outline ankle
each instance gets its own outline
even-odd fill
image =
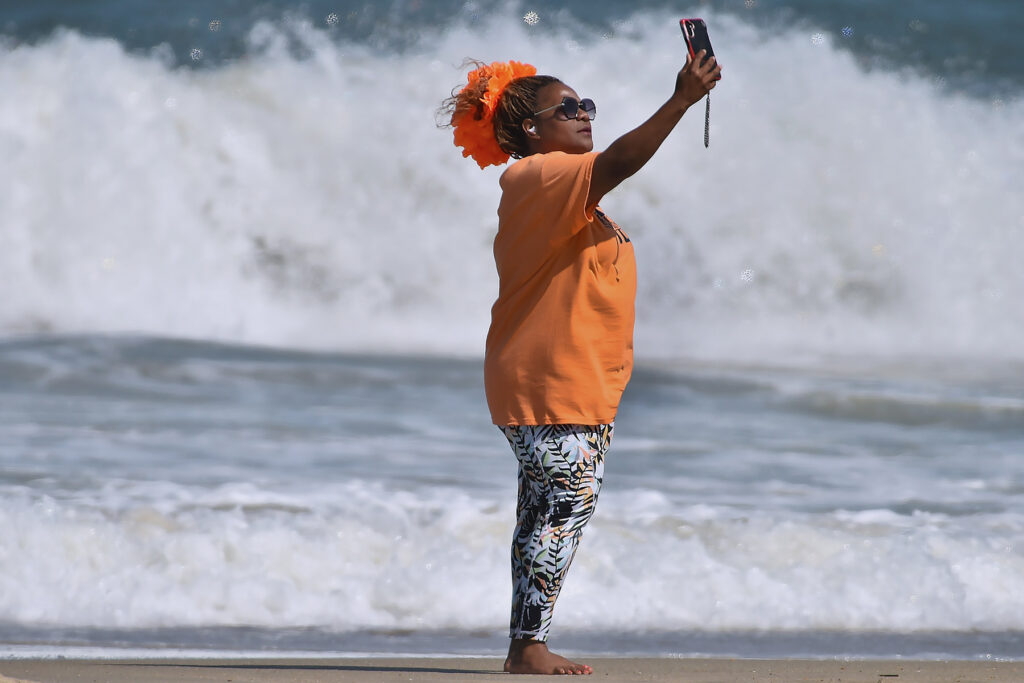
[[[520,655],[526,652],[534,653],[547,651],[547,646],[545,641],[528,639],[521,639],[513,638],[510,642],[509,653],[512,654]]]

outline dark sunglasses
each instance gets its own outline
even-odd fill
[[[578,118],[580,108],[586,113],[591,121],[596,118],[596,105],[592,99],[586,98],[578,101],[570,97],[564,97],[560,103],[533,113],[531,117],[555,109],[560,109],[565,116],[567,120],[574,120]]]

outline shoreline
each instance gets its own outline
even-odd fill
[[[240,681],[296,683],[300,681],[386,683],[394,681],[479,681],[506,674],[501,671],[501,658],[372,657],[348,658],[307,658],[179,659],[0,659],[0,683],[61,683],[65,681],[103,681],[109,683],[144,683],[162,681],[183,681],[236,683]],[[1024,661],[992,661],[748,659],[601,657],[578,658],[593,665],[595,673],[587,680],[709,683],[728,681],[760,682],[875,683],[892,681],[900,683],[1009,682],[1024,680]]]

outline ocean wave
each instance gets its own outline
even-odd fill
[[[458,490],[401,490],[371,482],[351,482],[280,492],[238,483],[210,489],[136,483],[130,488],[72,500],[5,493],[0,520],[9,531],[4,542],[0,621],[32,628],[51,626],[131,629],[230,626],[279,628],[321,627],[340,632],[379,630],[499,630],[507,617],[507,546],[513,512],[511,502]],[[888,511],[825,514],[747,513],[713,506],[675,507],[656,491],[607,491],[559,603],[560,630],[725,632],[763,629],[921,632],[1024,629],[1021,583],[1024,561],[1015,550],[1024,535],[1024,520],[1018,515],[975,516],[969,523],[939,514],[898,514]]]
[[[642,120],[668,96],[681,54],[675,22],[640,12],[619,23],[615,33],[534,32],[517,17],[494,16],[471,28],[456,23],[410,50],[390,53],[339,40],[309,23],[258,24],[247,38],[260,47],[248,57],[210,70],[179,69],[159,55],[130,54],[116,41],[63,30],[38,43],[0,47],[0,82],[8,95],[0,105],[0,173],[12,180],[0,188],[0,219],[9,247],[1,254],[0,335],[41,332],[140,333],[292,347],[479,355],[497,285],[491,254],[500,169],[481,173],[451,146],[449,133],[434,127],[434,109],[462,76],[456,65],[466,56],[527,58],[604,103],[596,136],[599,149]],[[660,358],[725,358],[811,364],[828,355],[1021,359],[1024,330],[1019,324],[1024,278],[1013,259],[1023,246],[1024,202],[1014,185],[1024,168],[1022,99],[988,102],[946,92],[927,76],[865,69],[831,38],[810,41],[803,30],[763,32],[734,16],[709,14],[724,52],[728,79],[714,93],[711,150],[701,148],[701,116],[690,114],[647,169],[608,197],[605,206],[634,238],[640,265],[637,353]]]

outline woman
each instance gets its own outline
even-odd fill
[[[631,240],[597,206],[603,196],[645,165],[691,105],[703,98],[721,77],[714,57],[702,65],[703,51],[678,72],[673,95],[646,122],[616,140],[602,153],[593,153],[592,122],[597,111],[593,103],[556,78],[538,75],[532,66],[516,62],[481,65],[469,74],[468,84],[446,101],[443,111],[450,113],[456,143],[482,167],[517,159],[500,178],[502,193],[494,252],[499,278],[499,291],[486,344],[485,387],[492,419],[503,431],[519,462],[517,521],[512,548],[513,601],[506,672],[534,674],[590,674],[592,668],[553,654],[546,646],[553,607],[584,528],[594,509],[602,481],[604,455],[609,447],[619,400],[631,374],[635,290],[635,265]]]

